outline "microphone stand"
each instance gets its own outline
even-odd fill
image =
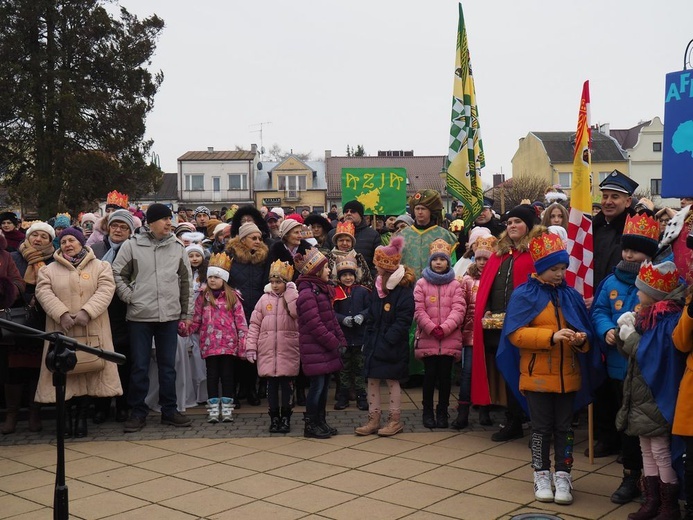
[[[76,350],[84,351],[102,358],[106,361],[122,365],[126,362],[126,356],[112,351],[107,351],[81,344],[74,339],[57,332],[46,332],[23,325],[4,319],[0,319],[0,328],[9,330],[19,335],[47,340],[52,346],[48,351],[45,362],[47,367],[53,374],[53,383],[56,394],[56,437],[57,455],[56,476],[53,507],[54,511],[53,520],[69,520],[68,488],[65,482],[65,454],[64,449],[65,405],[65,390],[67,374],[76,366],[77,361]]]

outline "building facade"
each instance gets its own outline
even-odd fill
[[[326,212],[327,196],[327,186],[325,178],[325,163],[321,161],[304,161],[293,155],[291,155],[282,161],[278,162],[263,162],[256,173],[254,181],[254,203],[258,209],[262,206],[273,207],[281,207],[287,210],[294,209],[298,214],[305,208],[311,212],[320,213]]]

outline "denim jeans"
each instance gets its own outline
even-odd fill
[[[177,411],[175,362],[177,347],[177,321],[161,322],[129,322],[131,349],[131,367],[128,402],[132,410],[130,414],[134,417],[146,417],[149,409],[145,403],[145,399],[149,389],[149,367],[153,339],[158,367],[159,389],[159,399],[162,415],[171,416]]]
[[[331,374],[325,374],[309,377],[310,383],[309,389],[306,398],[306,412],[308,416],[314,417],[318,416],[320,412],[324,412],[326,408],[329,384]]]
[[[471,386],[473,346],[464,346],[462,350],[461,369],[459,401],[462,404],[471,404]]]

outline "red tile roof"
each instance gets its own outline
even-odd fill
[[[180,161],[207,161],[205,160],[216,161],[234,160],[245,161],[252,160],[256,157],[253,152],[241,150],[236,151],[189,151],[177,159]]]

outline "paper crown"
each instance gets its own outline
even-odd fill
[[[128,209],[128,195],[120,193],[115,190],[107,193],[107,198],[106,205],[114,205],[120,207],[124,209]]]
[[[301,227],[301,239],[305,239],[314,238],[313,232],[311,228],[309,226],[303,225]]]
[[[311,248],[306,251],[304,255],[297,253],[294,258],[295,267],[304,275],[311,274],[318,275],[318,270],[328,259],[316,248]]]
[[[477,239],[475,243],[476,244],[475,257],[488,258],[494,253],[496,249],[497,241],[496,237],[492,236],[482,236]]]
[[[656,300],[661,300],[665,298],[667,294],[674,290],[679,284],[679,273],[674,263],[669,261],[654,265],[649,260],[645,260],[642,264],[635,282],[636,287]]]
[[[442,255],[449,259],[451,255],[452,247],[445,240],[441,239],[437,239],[429,245],[429,257],[437,256]]]
[[[552,233],[544,233],[533,238],[529,244],[529,251],[535,266],[536,272],[540,274],[555,265],[562,263],[569,264],[569,257],[566,250],[566,246],[560,236]]]
[[[455,219],[450,223],[449,227],[449,231],[453,232],[454,233],[461,231],[464,229],[465,223],[463,219]]]
[[[348,255],[338,256],[335,264],[335,268],[337,275],[350,271],[355,275],[357,271],[358,267],[357,261],[355,255],[349,254]]]
[[[293,278],[294,272],[294,267],[287,262],[282,262],[281,260],[277,260],[270,265],[269,278],[279,278],[286,282],[290,282]]]
[[[340,235],[347,235],[354,240],[355,238],[355,229],[354,224],[350,221],[343,222],[338,222],[334,236],[335,242]]]
[[[375,249],[373,263],[377,266],[389,272],[395,272],[399,266],[402,256],[402,250],[404,246],[404,239],[400,236],[396,236],[391,241],[389,245],[385,246],[380,246]]]
[[[659,233],[659,227],[657,221],[651,217],[643,213],[632,216],[627,216],[626,221],[621,239],[621,247],[624,249],[630,249],[644,253],[650,257],[654,257],[658,249]]]
[[[229,274],[230,268],[231,270],[232,261],[231,257],[225,253],[217,253],[211,255],[209,261],[207,272],[207,276],[216,276],[223,279],[224,281],[228,282]]]

